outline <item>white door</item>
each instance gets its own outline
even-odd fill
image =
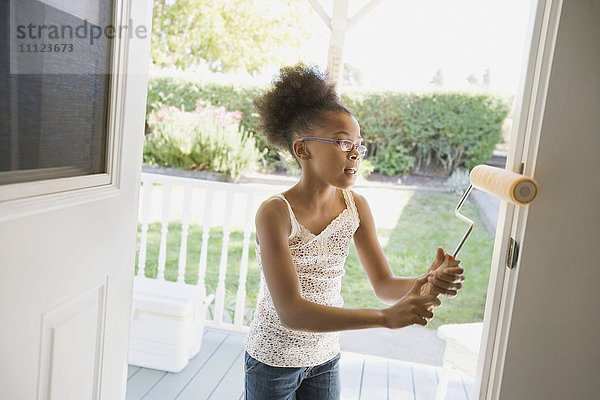
[[[0,398],[13,400],[50,399],[56,400],[123,399],[125,394],[130,313],[134,262],[152,7],[152,1],[83,0],[13,0],[0,3],[0,25],[11,29],[0,40],[0,180]],[[51,25],[58,28],[53,37]],[[47,48],[48,41],[58,45]]]
[[[534,202],[526,208],[502,204],[496,240],[492,276],[488,293],[484,328],[489,329],[487,338],[482,344],[476,399],[597,399],[599,391],[600,326],[596,310],[600,304],[598,256],[597,248],[600,240],[600,167],[597,157],[600,150],[600,112],[600,3],[596,0],[537,0],[531,52],[518,106],[521,111],[517,130],[513,134],[507,168],[536,178],[540,191]],[[511,236],[519,243],[518,258],[513,270],[505,267],[506,247]]]

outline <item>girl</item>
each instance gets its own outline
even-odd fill
[[[245,342],[245,386],[246,400],[272,400],[302,399],[321,400],[340,399],[339,360],[340,356],[339,331],[377,327],[399,328],[415,324],[424,325],[433,317],[432,308],[441,304],[436,294],[456,295],[464,280],[463,270],[449,254],[449,267],[436,276],[433,272],[444,261],[445,251],[438,247],[436,258],[425,275],[418,277],[395,277],[378,242],[372,214],[365,198],[349,189],[354,184],[358,167],[367,150],[362,144],[359,125],[353,115],[341,102],[333,86],[317,68],[299,65],[282,68],[272,88],[254,101],[260,119],[259,128],[266,136],[269,143],[294,155],[302,171],[300,181],[288,190],[263,202],[256,213],[256,254],[261,273],[262,292]],[[342,309],[343,301],[340,294],[341,281],[351,238],[354,242],[362,265],[378,297],[391,306],[383,309]],[[431,285],[431,295],[420,295],[421,288],[427,284]]]

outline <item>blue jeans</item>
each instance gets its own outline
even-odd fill
[[[311,367],[273,367],[258,361],[245,352],[245,400],[339,400],[341,389],[339,369],[340,354],[325,363]]]

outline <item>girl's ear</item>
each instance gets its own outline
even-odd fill
[[[301,141],[297,140],[299,141],[294,142],[293,146],[296,157],[297,157],[302,160],[305,160],[310,158],[310,152],[309,152],[305,141]]]

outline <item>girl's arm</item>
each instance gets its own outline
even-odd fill
[[[255,221],[258,240],[260,245],[263,274],[278,315],[283,325],[290,329],[306,331],[322,332],[379,327],[398,328],[414,324],[426,325],[428,319],[434,316],[427,308],[432,305],[437,306],[441,303],[435,295],[419,296],[421,285],[427,284],[427,277],[414,282],[413,290],[393,306],[385,309],[351,309],[328,306],[307,301],[301,297],[301,289],[288,244],[288,238],[291,227],[287,207],[282,200],[274,198],[263,202],[257,212]]]
[[[371,283],[378,298],[385,303],[390,304],[405,296],[410,290],[417,278],[411,277],[401,277],[395,276],[379,243],[376,232],[373,216],[367,201],[363,196],[352,191],[360,218],[360,225],[354,236],[354,241],[360,261]],[[431,278],[431,283],[439,293],[450,296],[456,295],[457,291],[461,288],[461,283],[464,279],[461,266],[451,258],[449,266],[458,268],[446,269],[452,274],[442,274]],[[439,247],[435,259],[427,272],[435,271],[444,259],[444,250]]]

